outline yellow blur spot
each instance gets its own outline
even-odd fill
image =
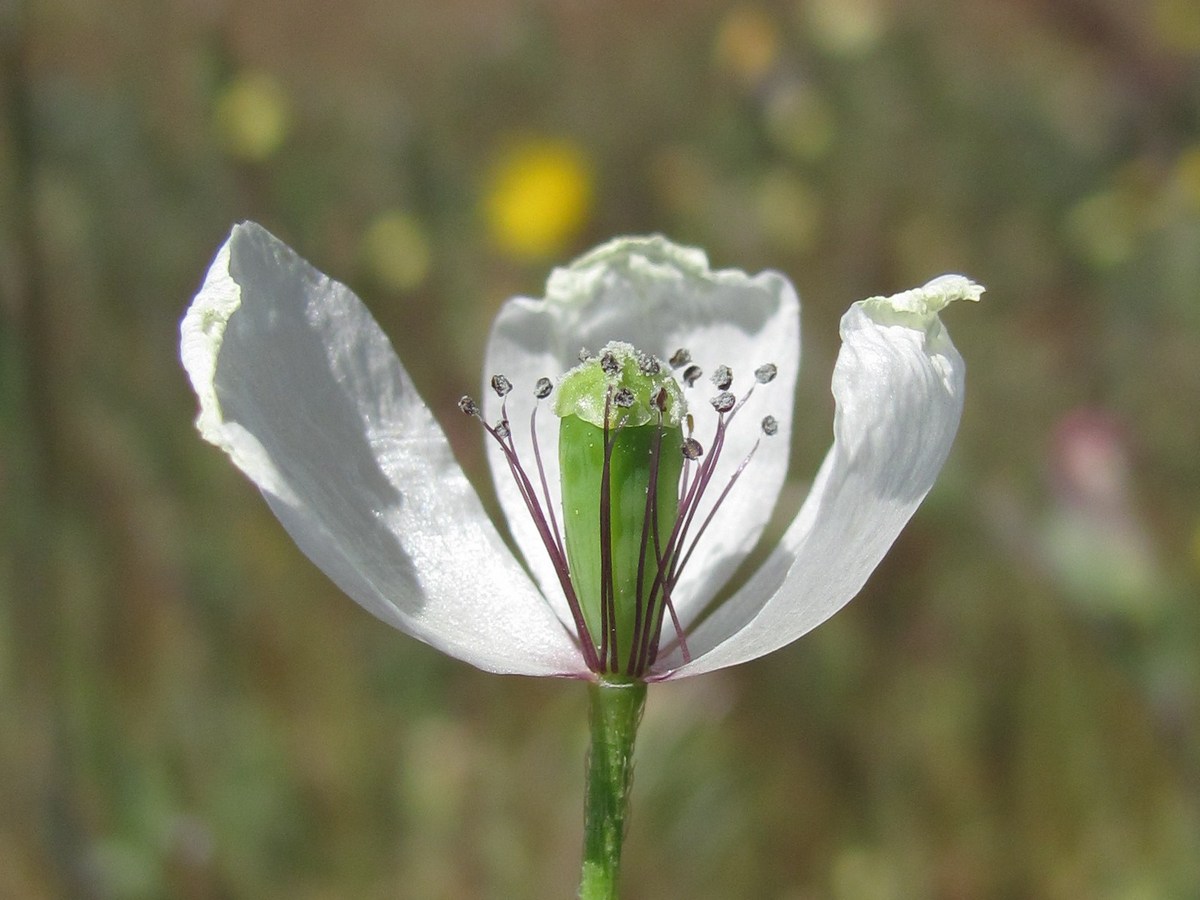
[[[419,221],[409,214],[396,210],[383,212],[370,224],[362,239],[362,256],[369,271],[384,286],[398,292],[406,292],[416,289],[426,280],[431,266],[432,252],[429,240]]]
[[[279,81],[268,73],[243,73],[234,78],[217,97],[214,112],[214,123],[218,136],[230,154],[240,159],[251,162],[263,162],[279,150],[289,131],[291,116],[289,99]]]
[[[1192,558],[1193,565],[1197,573],[1200,574],[1200,522],[1199,521],[1193,531],[1191,544]]]
[[[1186,52],[1200,52],[1200,5],[1194,0],[1157,0],[1154,6],[1155,25],[1160,39],[1167,47]]]
[[[1195,209],[1200,209],[1200,145],[1194,145],[1182,152],[1175,164],[1173,175],[1180,192],[1191,207]]]
[[[832,889],[831,893],[835,900],[890,900],[901,895],[895,863],[882,852],[860,847],[847,847],[834,858],[831,875]]]
[[[887,14],[879,0],[802,0],[800,10],[807,33],[814,44],[834,56],[848,57],[860,57],[872,51],[880,42],[888,27]]]
[[[593,198],[593,177],[590,165],[580,147],[566,140],[545,138],[529,138],[514,144],[501,154],[489,174],[484,197],[484,212],[490,237],[506,253],[520,259],[540,259],[558,254],[583,228],[590,212]]]
[[[792,82],[779,87],[770,93],[765,103],[765,117],[767,132],[776,145],[791,156],[802,161],[816,161],[827,156],[832,149],[836,135],[835,117],[830,105],[818,90],[802,82]]]
[[[1138,240],[1138,232],[1131,203],[1120,192],[1110,189],[1095,193],[1078,202],[1068,213],[1065,223],[1066,234],[1080,256],[1097,269],[1111,268],[1125,262],[1133,253]]]
[[[1068,213],[1065,224],[1067,235],[1083,258],[1100,270],[1126,262],[1136,252],[1144,236],[1163,224],[1162,175],[1155,164],[1145,159],[1133,159],[1114,172],[1110,184],[1078,202]]]
[[[762,9],[755,7],[738,7],[731,11],[722,22],[717,33],[715,52],[717,62],[722,68],[748,85],[760,83],[774,65],[779,55],[780,41],[778,29],[772,20]]]
[[[777,168],[763,176],[755,190],[755,207],[761,231],[770,242],[781,250],[791,252],[808,252],[813,249],[819,236],[822,214],[822,206],[819,196],[805,181],[788,171]]]

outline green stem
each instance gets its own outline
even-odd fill
[[[591,744],[587,765],[584,852],[580,891],[580,900],[617,900],[619,871],[633,767],[633,747],[645,702],[646,684],[639,681],[602,680],[589,685]]]

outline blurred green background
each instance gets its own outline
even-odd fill
[[[296,550],[248,482],[191,428],[196,405],[177,360],[177,322],[232,221],[256,218],[366,299],[447,429],[465,467],[490,499],[480,434],[453,406],[478,384],[487,326],[500,302],[517,292],[538,296],[550,267],[617,233],[658,231],[707,248],[714,265],[788,272],[804,299],[805,358],[788,507],[794,509],[830,440],[829,382],[840,314],[851,301],[962,270],[990,288],[983,304],[945,315],[970,371],[963,429],[939,484],[859,599],[819,631],[765,660],[653,691],[642,732],[625,877],[629,898],[1200,898],[1200,5],[1191,0],[802,0],[729,5],[707,0],[446,0],[436,3],[364,0],[6,0],[0,7],[0,893],[13,898],[558,898],[574,894],[580,846],[586,692],[576,683],[487,676],[392,631],[348,601]]]

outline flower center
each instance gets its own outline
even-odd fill
[[[538,487],[519,458],[508,419],[507,399],[513,385],[501,374],[490,382],[502,402],[500,421],[490,426],[469,396],[459,401],[461,411],[478,418],[500,447],[554,567],[567,600],[587,665],[597,673],[643,678],[658,657],[666,620],[685,660],[690,659],[685,633],[675,609],[673,592],[700,538],[757,448],[757,440],[703,516],[697,516],[724,446],[726,430],[754,389],[753,385],[739,401],[729,390],[734,376],[726,365],[717,367],[711,379],[719,392],[709,400],[719,416],[707,453],[695,436],[681,385],[670,369],[683,369],[682,379],[691,389],[703,374],[684,349],[676,352],[667,364],[624,343],[613,342],[594,356],[581,352],[581,364],[560,379],[553,410],[560,418],[558,449],[563,530],[561,534],[537,442],[536,406],[529,421]],[[775,366],[768,364],[755,371],[755,384],[765,384],[775,378]],[[534,388],[538,402],[554,391],[550,380],[542,377]],[[764,435],[774,435],[778,426],[770,415],[761,422]]]
[[[686,407],[680,386],[659,361],[636,352],[631,345],[613,343],[563,377],[555,402],[555,413],[560,416],[559,457],[566,550],[572,577],[589,631],[596,642],[603,671],[640,673],[657,642],[653,633],[662,621],[666,567],[665,553],[679,508],[678,486],[684,460],[682,422]]]

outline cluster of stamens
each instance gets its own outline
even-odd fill
[[[537,417],[541,404],[555,389],[549,378],[539,378],[533,390],[535,401],[528,423],[534,461],[533,478],[519,456],[506,408],[513,385],[502,373],[492,377],[490,384],[502,404],[498,421],[489,425],[476,401],[465,395],[458,404],[462,412],[477,419],[499,447],[554,568],[572,616],[585,662],[593,672],[634,677],[644,676],[658,657],[664,621],[669,615],[675,642],[685,662],[691,658],[685,633],[675,609],[672,593],[715,515],[760,446],[760,434],[701,518],[701,500],[708,495],[731,423],[758,386],[774,380],[777,370],[772,363],[757,368],[753,383],[739,399],[730,391],[734,375],[728,366],[717,366],[710,379],[718,392],[709,399],[718,419],[707,449],[694,436],[694,418],[680,409],[669,411],[668,391],[661,386],[648,399],[655,431],[650,443],[645,507],[641,522],[632,633],[623,636],[619,630],[614,566],[611,483],[613,451],[619,436],[630,426],[629,412],[638,399],[628,386],[618,385],[622,362],[609,348],[603,349],[597,361],[607,381],[603,404],[603,455],[599,501],[600,607],[597,628],[590,628],[572,574],[567,545],[557,519],[538,440]],[[658,477],[666,432],[681,427],[682,435],[672,440],[682,456],[681,466],[668,469],[679,474],[676,508],[669,523],[660,523]],[[671,356],[669,365],[691,389],[704,374],[682,348]],[[659,377],[662,364],[652,356],[636,353],[637,368],[643,375]],[[776,435],[779,423],[770,415],[761,421],[761,435]],[[580,352],[581,363],[597,359],[585,350]]]

